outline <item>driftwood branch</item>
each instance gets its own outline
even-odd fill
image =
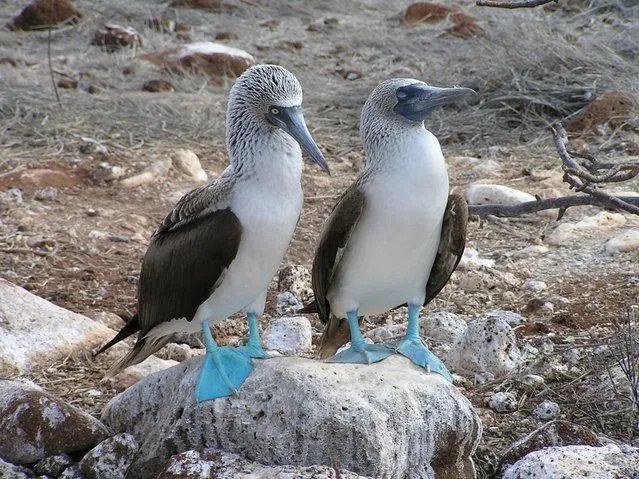
[[[475,5],[480,6],[511,9],[524,8],[532,8],[550,3],[558,3],[558,0],[527,0],[509,1],[487,0],[477,0]]]
[[[616,183],[629,180],[639,176],[639,164],[619,164],[599,162],[593,155],[574,155],[587,161],[587,164],[581,165],[569,154],[566,148],[567,133],[560,125],[555,125],[552,129],[556,149],[562,162],[562,168],[564,172],[563,179],[571,189],[585,194],[546,199],[540,199],[515,205],[506,206],[502,205],[469,205],[469,211],[471,215],[485,216],[489,215],[511,217],[551,209],[559,209],[558,219],[560,219],[568,208],[574,206],[595,206],[619,209],[639,215],[639,196],[634,197],[618,197],[606,191],[600,189],[596,184],[605,183]]]

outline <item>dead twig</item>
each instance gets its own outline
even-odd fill
[[[52,64],[51,49],[52,26],[54,7],[54,1],[50,0],[49,5],[49,21],[48,30],[47,51],[48,65],[51,79],[53,87],[57,102],[60,108],[62,108],[62,106],[56,82],[55,81],[53,69]]]
[[[524,8],[532,8],[554,2],[554,3],[558,3],[558,0],[530,0],[508,1],[482,0],[477,0],[475,5],[480,6],[511,9]]]

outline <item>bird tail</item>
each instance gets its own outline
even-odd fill
[[[347,322],[343,319],[331,316],[327,322],[317,350],[320,359],[325,359],[335,354],[339,348],[351,340],[350,330]]]
[[[318,313],[318,310],[316,301],[315,300],[310,303],[306,305],[302,308],[296,311],[296,313],[307,314]]]
[[[117,334],[114,338],[97,351],[93,356],[94,357],[102,353],[114,345],[130,336],[136,332],[140,330],[139,322],[137,313],[133,316],[129,320]]]
[[[128,353],[113,364],[109,369],[105,375],[105,377],[112,377],[127,367],[140,363],[163,347],[172,339],[172,335],[166,335],[168,336],[152,337],[145,337],[139,338],[133,347]]]

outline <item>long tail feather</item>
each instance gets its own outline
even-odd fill
[[[119,342],[127,338],[133,334],[139,331],[140,327],[139,326],[138,315],[136,314],[129,320],[111,341],[110,341],[101,348],[93,355],[94,357],[100,354]]]
[[[317,352],[322,360],[334,355],[339,348],[351,340],[350,332],[347,321],[333,316],[331,316],[326,324]]]
[[[128,353],[113,364],[107,372],[105,377],[112,377],[127,367],[140,363],[163,347],[172,339],[172,335],[155,338],[140,338]]]

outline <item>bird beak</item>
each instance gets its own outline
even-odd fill
[[[312,137],[306,126],[301,106],[295,106],[293,107],[279,107],[280,113],[276,116],[270,116],[270,120],[279,127],[285,131],[297,141],[300,146],[323,171],[330,175],[330,172],[328,164]]]
[[[467,88],[441,88],[429,86],[423,83],[416,83],[398,88],[396,94],[398,102],[394,109],[396,113],[412,121],[422,121],[438,107],[451,103],[461,98],[470,94],[477,95],[474,90]]]

